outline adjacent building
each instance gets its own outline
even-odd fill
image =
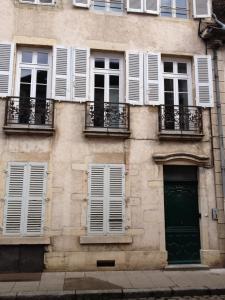
[[[217,111],[214,104],[216,89],[213,70],[212,49],[206,50],[205,42],[200,36],[199,29],[204,22],[211,23],[212,2],[207,0],[120,0],[2,0],[0,24],[0,200],[0,271],[7,271],[74,270],[119,270],[163,268],[169,264],[202,264],[214,267],[224,266],[225,259],[224,232],[224,197],[221,187],[221,170],[218,141]]]

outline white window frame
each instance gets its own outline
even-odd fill
[[[187,59],[179,59],[167,58],[163,57],[161,66],[162,72],[162,87],[164,103],[165,105],[164,91],[165,93],[164,86],[164,79],[173,79],[174,81],[174,105],[179,105],[178,79],[182,79],[187,80],[188,86],[188,106],[192,106],[193,105],[192,88],[192,74],[191,61]],[[173,62],[174,73],[164,72],[164,62]],[[178,63],[186,63],[187,65],[187,74],[178,73]]]
[[[35,98],[36,86],[36,79],[37,70],[44,70],[48,71],[47,86],[47,97],[45,98],[51,98],[52,94],[52,87],[51,89],[52,81],[52,52],[50,49],[42,48],[36,48],[22,47],[24,48],[19,48],[17,52],[17,66],[16,71],[15,92],[15,96],[19,96],[20,92],[20,81],[21,69],[31,69],[32,75],[31,80],[32,78],[31,87],[31,97]],[[37,64],[37,53],[39,52],[43,52],[48,53],[48,65],[46,64]],[[22,52],[24,51],[28,51],[33,52],[33,59],[32,63],[23,63],[22,60]]]
[[[172,2],[171,8],[172,12],[172,16],[163,16],[161,13],[161,8],[162,6],[160,1],[160,16],[162,17],[173,18],[180,19],[184,20],[189,18],[189,4],[188,0],[186,0],[186,18],[181,18],[176,16],[177,11],[175,10],[177,9],[176,6],[176,0],[171,0]]]
[[[49,5],[55,5],[57,0],[51,0],[51,3],[41,3],[40,0],[33,0],[35,1],[27,0],[19,0],[20,3],[31,4],[46,5],[44,6]]]
[[[122,9],[117,11],[111,10],[110,7],[110,0],[109,1],[109,3],[107,0],[103,0],[105,1],[105,8],[103,9],[95,9],[94,5],[95,0],[88,0],[90,1],[89,4],[90,9],[95,12],[100,13],[105,13],[105,12],[117,15],[120,15],[124,13],[125,9],[125,1],[127,0],[120,0],[121,2],[123,1],[122,5]]]
[[[109,102],[109,76],[112,75],[118,75],[119,77],[119,103],[124,103],[125,101],[125,90],[124,86],[125,82],[124,58],[124,54],[113,53],[95,52],[96,53],[91,53],[91,66],[90,70],[91,74],[90,73],[91,95],[91,101],[94,101],[94,78],[96,74],[102,75],[106,75],[105,78],[105,83],[104,87],[105,93],[104,98],[104,102]],[[120,67],[119,70],[109,69],[109,65],[110,59],[118,59]],[[104,58],[105,60],[105,68],[95,68],[95,59],[97,58]]]

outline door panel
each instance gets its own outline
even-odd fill
[[[198,199],[197,182],[165,182],[164,192],[165,194],[165,213],[166,235],[166,246],[168,253],[168,262],[177,264],[182,263],[200,263],[200,243],[199,220]]]

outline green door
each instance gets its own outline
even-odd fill
[[[198,198],[198,191],[197,182],[185,181],[165,181],[164,191],[165,207],[166,240],[166,246],[168,253],[168,264],[183,264],[200,263],[200,242],[199,221]]]

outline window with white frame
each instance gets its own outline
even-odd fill
[[[116,164],[94,164],[89,166],[88,185],[88,234],[119,234],[124,232],[124,210],[125,188],[125,166]]]
[[[100,11],[117,12],[122,12],[124,7],[123,0],[92,0],[91,3],[91,7],[95,10]]]
[[[188,1],[186,0],[161,0],[161,16],[168,17],[180,18],[187,19],[188,17]]]
[[[38,4],[45,5],[51,5],[55,4],[56,0],[20,0],[21,3]]]
[[[34,163],[12,162],[8,164],[6,188],[6,198],[4,214],[4,234],[9,235],[38,235],[43,233],[44,210],[44,206],[46,191],[47,165],[46,163]]]

